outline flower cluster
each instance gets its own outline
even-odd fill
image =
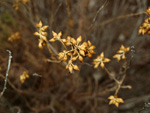
[[[94,48],[95,50],[95,46],[91,44],[91,42],[90,41],[84,42],[82,42],[82,36],[77,37],[76,39],[70,36],[65,37],[67,38],[62,38],[62,32],[57,33],[53,31],[52,32],[52,38],[48,41],[46,37],[47,36],[47,32],[44,31],[49,27],[47,26],[43,26],[41,21],[35,26],[37,27],[39,31],[33,34],[39,37],[39,48],[43,48],[44,45],[48,45],[47,46],[49,50],[49,42],[54,43],[55,41],[59,41],[64,47],[64,48],[61,53],[60,51],[57,55],[56,62],[66,62],[63,64],[66,64],[66,68],[71,74],[75,70],[79,71],[80,70],[78,66],[78,65],[74,64],[77,62],[75,61],[80,61],[82,63],[85,57],[87,57],[91,58],[94,53],[95,55]],[[108,58],[105,58],[104,56],[104,52],[101,52],[101,53],[97,58],[93,60],[94,68],[98,68],[99,66],[106,71],[111,78],[114,79],[114,80],[118,86],[120,88],[122,82],[119,82],[109,71],[105,66],[105,63],[112,61]],[[126,59],[126,54],[130,49],[129,47],[125,48],[122,44],[119,50],[118,50],[116,55],[113,56],[113,58],[117,58],[118,62],[119,61],[122,59]],[[115,96],[111,96],[107,98],[110,99],[109,105],[110,104],[114,104],[117,108],[119,105],[119,103],[123,103],[124,102],[122,98],[117,98],[117,94],[119,90],[118,88]],[[27,73],[25,71],[20,78],[22,83],[23,83],[25,79],[29,77]],[[53,54],[52,50],[51,53]]]
[[[17,32],[13,34],[8,38],[8,41],[13,42],[18,41],[16,40],[20,40],[20,34],[21,33]]]
[[[37,25],[36,23],[36,27],[37,27],[39,31],[34,33],[34,35],[39,37],[39,44],[38,46],[41,50],[45,44],[46,46],[47,40],[46,35],[47,37],[47,32],[44,31],[49,27],[47,26],[43,26],[42,22],[40,21]]]
[[[138,34],[142,34],[143,35],[147,33],[150,34],[150,6],[146,11],[146,13],[149,17],[144,20],[144,22],[139,28]]]
[[[114,95],[112,95],[107,98],[110,100],[109,104],[114,104],[117,108],[119,105],[119,103],[124,103],[123,99],[121,98],[117,98],[117,95],[112,96]]]
[[[65,49],[57,54],[58,58],[58,60],[64,62],[68,62],[66,66],[66,70],[67,68],[71,74],[73,71],[74,70],[79,70],[79,69],[78,65],[75,65],[74,62],[78,60],[81,62],[83,62],[84,58],[87,57],[91,58],[94,53],[95,55],[94,48],[95,50],[95,46],[91,44],[91,42],[90,41],[84,42],[82,42],[82,36],[77,37],[77,39],[74,38],[70,36],[65,37],[67,38],[62,38],[62,32],[57,33],[53,31],[52,32],[53,37],[49,40],[49,42],[53,42],[57,41],[61,42]],[[41,21],[35,26],[37,27],[39,31],[33,34],[39,37],[39,45],[38,45],[40,49],[42,49],[44,45],[48,44],[47,37],[46,39],[47,34],[48,33],[44,31],[49,27],[47,26],[43,26]],[[104,52],[102,52],[97,58],[93,60],[94,68],[98,68],[99,64],[102,69],[105,67],[104,63],[110,62],[110,59],[104,57]],[[125,48],[122,44],[120,48],[120,49],[117,53],[117,54],[113,56],[113,58],[117,58],[118,62],[119,61],[126,58],[125,53],[129,51],[130,49],[129,47]]]
[[[104,66],[105,67],[104,63],[109,62],[110,62],[110,59],[104,57],[104,52],[103,52],[98,56],[97,57],[97,58],[93,60],[94,68],[98,68],[99,64],[103,70]],[[117,51],[117,54],[113,56],[113,58],[117,58],[118,62],[122,59],[126,59],[126,58],[125,54],[131,49],[129,47],[125,48],[122,44],[119,51]]]
[[[110,59],[104,57],[104,53],[102,52],[99,56],[98,55],[96,59],[94,59],[93,64],[94,64],[94,68],[98,68],[99,64],[103,70],[104,66],[105,68],[104,63],[106,62],[110,62]]]
[[[58,53],[58,57],[60,61],[62,61],[66,62],[68,59],[68,62],[66,66],[66,70],[67,68],[71,74],[73,72],[73,68],[75,70],[79,70],[78,66],[73,64],[74,61],[79,60],[81,62],[83,62],[84,57],[86,57],[86,56],[90,58],[93,56],[91,55],[96,53],[94,52],[95,46],[91,44],[91,42],[89,41],[81,43],[82,41],[82,37],[80,36],[76,39],[70,36],[66,36],[68,37],[65,39],[63,39],[61,38],[62,34],[60,31],[58,34],[53,31],[52,30],[53,38],[48,41],[53,42],[55,42],[57,40],[61,42],[65,47],[66,50],[61,51],[63,52]],[[69,48],[69,50],[66,49]]]
[[[20,79],[21,83],[25,83],[24,82],[28,77],[29,79],[29,76],[27,72],[25,71],[24,70],[23,74],[20,75]]]
[[[150,34],[150,17],[146,19],[145,19],[144,23],[140,26],[138,33],[143,35],[147,33]]]
[[[118,62],[122,59],[125,60],[123,59],[127,59],[126,58],[125,54],[130,50],[130,47],[125,48],[122,44],[119,51],[117,51],[117,54],[112,57],[115,58],[119,61]]]

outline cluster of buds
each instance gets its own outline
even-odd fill
[[[118,62],[122,59],[124,59],[122,60],[126,59],[125,53],[126,54],[130,49],[130,47],[125,48],[122,44],[119,51],[118,49],[116,56],[115,54],[113,57],[113,58],[117,58]]]
[[[94,53],[95,55],[94,48],[95,50],[95,46],[91,44],[91,42],[90,41],[84,42],[82,42],[82,37],[80,36],[76,38],[76,39],[70,36],[65,37],[67,38],[62,38],[62,32],[57,33],[53,31],[52,32],[53,37],[48,41],[47,40],[46,35],[47,37],[47,33],[44,31],[49,27],[47,26],[42,26],[42,22],[41,21],[35,26],[40,30],[38,31],[33,34],[39,37],[39,48],[43,48],[44,45],[48,44],[48,42],[52,42],[59,41],[63,45],[65,49],[57,54],[59,62],[67,62],[66,67],[67,71],[68,69],[71,74],[74,70],[80,71],[78,70],[80,70],[78,66],[79,65],[74,64],[74,62],[80,60],[78,61],[83,62],[84,58],[87,57],[91,58]],[[103,69],[112,77],[111,73],[105,67],[105,63],[110,62],[110,59],[104,57],[104,52],[102,52],[97,58],[93,60],[94,68],[98,68],[99,66]],[[116,55],[113,56],[114,59],[115,57],[118,61],[118,62],[122,59],[126,59],[126,54],[130,49],[129,47],[125,48],[122,44],[119,50],[118,50]],[[109,104],[114,104],[117,108],[119,105],[119,103],[124,103],[124,102],[122,98],[118,98],[117,95],[111,96],[107,98],[110,100]],[[25,71],[20,78],[22,83],[23,83],[25,79],[29,77],[27,73]],[[113,78],[119,85],[119,81],[115,78],[113,76]]]
[[[110,62],[110,59],[104,57],[104,53],[102,52],[99,56],[98,55],[96,59],[94,59],[93,64],[94,64],[94,68],[98,68],[99,64],[103,70],[104,66],[105,67],[104,63],[106,62]]]
[[[44,31],[49,27],[47,26],[43,26],[41,20],[37,25],[36,23],[36,27],[37,27],[39,31],[34,33],[34,35],[39,37],[39,44],[38,46],[41,50],[45,44],[46,46],[47,40],[46,35],[47,37],[47,32]]]
[[[74,37],[67,36],[67,37],[68,38],[64,39],[61,38],[62,34],[60,31],[58,34],[53,31],[52,30],[53,38],[48,41],[53,42],[55,42],[57,40],[59,41],[65,46],[66,50],[61,51],[63,52],[58,53],[58,57],[60,61],[64,61],[64,62],[68,60],[68,64],[66,65],[66,69],[68,69],[71,74],[73,72],[73,68],[75,70],[79,70],[78,66],[73,64],[73,62],[77,60],[77,59],[81,62],[83,62],[84,57],[86,57],[86,56],[90,58],[93,56],[91,55],[96,53],[94,52],[95,46],[91,44],[91,42],[90,41],[81,43],[82,41],[82,37],[80,36],[76,39],[72,38]],[[71,49],[69,50],[67,50],[67,47]]]
[[[138,33],[143,35],[147,33],[150,34],[150,17],[146,19],[145,19],[144,23],[140,26]]]
[[[20,79],[21,83],[25,83],[24,82],[28,77],[29,79],[29,76],[27,72],[25,70],[21,76],[20,74]]]
[[[80,36],[76,39],[70,36],[65,37],[67,38],[62,38],[62,32],[57,33],[53,31],[52,32],[53,37],[49,40],[49,42],[53,42],[57,41],[61,42],[65,49],[61,52],[57,54],[59,61],[66,62],[68,62],[66,66],[66,70],[67,68],[71,74],[73,71],[74,70],[79,70],[79,67],[77,66],[72,63],[78,60],[81,62],[83,62],[84,58],[87,57],[91,58],[94,53],[95,55],[94,48],[95,50],[95,46],[91,44],[91,42],[90,41],[84,42],[82,42],[82,37]],[[43,48],[44,45],[48,44],[47,37],[46,39],[47,34],[48,33],[44,31],[49,27],[47,26],[43,26],[41,21],[35,26],[40,30],[38,31],[33,34],[39,37],[39,48]],[[98,68],[99,64],[102,69],[105,68],[104,62],[105,63],[110,62],[110,59],[104,57],[104,52],[102,52],[95,60],[94,58],[93,65],[94,63],[94,68]],[[113,58],[117,58],[118,62],[119,61],[122,59],[126,59],[125,53],[126,54],[130,49],[129,47],[125,48],[122,44],[120,48],[120,49],[117,53],[117,54],[113,56]]]
[[[13,42],[20,40],[20,34],[21,33],[17,32],[13,34],[8,38],[8,41]]]
[[[16,0],[13,4],[13,8],[14,6],[15,10],[18,10],[20,5],[19,2],[22,2],[25,6],[28,2],[29,3],[30,0]]]
[[[106,68],[105,67],[104,63],[110,62],[110,59],[104,57],[104,52],[103,52],[98,56],[97,57],[97,58],[93,60],[94,68],[98,68],[99,64],[102,69]],[[122,59],[125,60],[123,59],[127,59],[126,58],[125,54],[131,49],[129,47],[125,48],[122,44],[119,51],[118,49],[116,56],[115,54],[113,57],[113,58],[117,58],[118,62]]]
[[[117,108],[119,105],[119,103],[124,103],[123,99],[122,98],[118,98],[117,95],[112,96],[114,95],[112,95],[107,98],[110,100],[109,105],[112,104],[114,104]]]
[[[143,24],[139,27],[138,34],[142,34],[143,35],[147,33],[150,34],[150,7],[146,10],[145,14],[146,13],[149,17],[145,19]]]

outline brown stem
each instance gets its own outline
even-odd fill
[[[117,84],[119,84],[119,81],[115,78],[116,77],[112,75],[106,67],[104,68],[107,73],[111,79],[112,78],[116,83]]]
[[[134,13],[120,16],[109,19],[101,23],[100,22],[100,26],[102,26],[110,23],[116,20],[118,20],[130,17],[142,15],[147,13],[145,12],[141,12],[139,13]]]

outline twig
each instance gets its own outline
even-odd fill
[[[88,66],[92,67],[94,66],[88,63],[85,62],[81,64],[84,65],[84,64]]]
[[[111,79],[112,78],[116,83],[117,84],[119,84],[119,82],[115,77],[115,76],[110,73],[107,68],[104,68],[107,73]]]
[[[34,76],[41,77],[43,76],[36,73],[31,74]]]
[[[142,15],[147,13],[143,12],[139,12],[141,13],[131,13],[133,14],[124,15],[112,18],[105,21],[101,23],[100,22],[100,26],[108,24],[116,20],[118,20],[130,17]]]
[[[73,20],[71,18],[72,14],[70,4],[69,0],[66,0],[67,11],[68,15],[68,31],[70,26],[71,27],[73,26],[69,23]]]
[[[125,89],[128,88],[126,89],[131,89],[133,87],[131,85],[127,85],[125,86],[121,86],[121,88]]]
[[[144,110],[148,108],[150,108],[150,102],[146,102],[148,103],[145,103],[143,108],[139,111],[137,112],[140,113]]]
[[[148,103],[150,103],[145,101],[148,101],[150,98],[150,94],[142,96],[139,97],[135,97],[130,99],[127,99],[125,103],[118,108],[121,110],[126,110],[131,109],[136,106],[136,105],[144,102]],[[142,113],[141,110],[143,110],[142,108],[139,112],[138,110],[138,113]],[[145,107],[146,107],[146,106],[145,105]]]
[[[99,8],[96,13],[96,15],[95,15],[89,28],[87,29],[90,30],[95,22],[98,15],[101,10],[107,5],[108,1],[109,0],[106,0],[104,4],[100,7]]]
[[[5,81],[3,89],[0,95],[0,99],[2,97],[4,93],[7,88],[6,87],[7,83],[8,73],[10,69],[11,61],[12,58],[11,51],[9,50],[6,51],[9,53],[8,65],[6,73],[6,76],[4,81]]]
[[[56,9],[54,16],[56,15],[62,5],[63,1],[62,3],[60,3]]]
[[[49,59],[46,59],[47,62],[59,63],[62,61],[53,60]]]

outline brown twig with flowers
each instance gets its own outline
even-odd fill
[[[91,55],[96,53],[94,52],[95,46],[91,44],[91,42],[90,41],[81,43],[82,41],[82,37],[80,36],[76,39],[72,38],[74,37],[67,36],[67,38],[66,39],[62,39],[61,36],[62,36],[62,32],[59,32],[58,34],[53,31],[52,32],[53,38],[49,40],[49,42],[53,42],[57,41],[61,42],[61,43],[64,47],[66,49],[56,55],[58,56],[58,61],[54,61],[55,62],[64,62],[68,61],[67,66],[66,64],[66,69],[68,69],[71,74],[73,71],[74,70],[79,70],[79,69],[78,65],[73,64],[77,59],[81,62],[83,62],[84,57],[86,57],[86,56],[90,58],[93,56]],[[36,25],[39,30],[39,31],[34,33],[34,35],[38,36],[39,38],[39,45],[38,45],[41,50],[43,47],[43,46],[47,45],[47,47],[49,50],[49,52],[53,54],[51,50],[48,45],[48,42],[46,36],[47,36],[47,32],[44,31],[49,27],[47,26],[42,26],[42,22],[40,20],[39,24]],[[53,62],[53,60],[49,60],[47,61],[51,61]]]
[[[73,70],[77,70],[78,71],[80,70],[78,66],[79,65],[74,64],[74,62],[78,60],[81,62],[83,62],[83,61],[86,56],[90,58],[93,56],[91,55],[96,53],[94,52],[95,46],[91,44],[91,42],[90,41],[84,42],[82,44],[82,37],[80,36],[76,39],[70,36],[67,36],[67,38],[61,38],[62,36],[62,32],[57,33],[53,31],[52,32],[53,37],[49,40],[49,42],[52,42],[59,41],[64,47],[66,49],[56,55],[58,56],[57,60],[48,60],[46,61],[59,63],[62,62],[67,62],[66,67],[67,71],[68,69],[70,73],[73,73]],[[116,98],[119,91],[120,88],[122,88],[122,84],[126,76],[126,71],[127,63],[125,59],[126,59],[126,54],[130,49],[129,47],[125,48],[122,44],[119,51],[117,51],[117,54],[112,57],[115,58],[119,61],[118,62],[122,59],[123,60],[125,60],[125,72],[121,80],[120,81],[116,79],[114,75],[112,75],[110,71],[106,68],[104,63],[110,62],[110,59],[104,57],[104,52],[101,53],[97,58],[93,60],[94,68],[98,68],[100,64],[100,66],[103,70],[104,69],[109,76],[111,78],[115,81],[116,85],[116,89],[114,98],[111,97],[113,96],[110,96],[111,98],[108,99],[114,99],[115,97],[117,100],[121,100]],[[46,35],[47,37],[47,32],[44,31],[49,27],[47,26],[43,26],[41,21],[36,25],[39,30],[39,31],[33,34],[39,37],[39,48],[42,49],[43,47],[43,46],[48,45],[48,40],[47,41]],[[123,100],[117,103],[114,103],[117,101],[111,100],[110,103],[110,104],[114,104],[118,107],[120,102],[121,104],[123,101]],[[47,49],[48,47],[50,53],[52,53],[51,49],[47,46]],[[130,87],[123,86],[123,88],[128,88]]]
[[[79,67],[78,66],[73,64],[73,62],[77,60],[77,59],[81,62],[83,62],[84,57],[87,56],[90,58],[92,57],[92,54],[95,54],[94,50],[95,46],[93,45],[92,45],[90,41],[81,43],[82,42],[82,38],[80,35],[76,40],[72,37],[68,36],[66,37],[68,38],[64,39],[61,38],[62,34],[60,31],[58,34],[53,31],[52,30],[53,38],[48,41],[53,42],[57,41],[56,40],[61,42],[65,48],[65,50],[61,51],[63,52],[58,53],[58,57],[60,61],[66,62],[68,59],[68,62],[66,66],[66,70],[67,68],[71,74],[73,72],[73,68],[75,70],[79,70]],[[67,48],[67,47],[70,49],[69,51]],[[67,58],[69,57],[70,59]]]
[[[122,88],[122,84],[126,76],[127,64],[126,59],[126,55],[125,57],[126,53],[131,49],[129,47],[125,48],[122,44],[119,51],[117,51],[117,54],[112,57],[115,58],[119,61],[118,62],[122,59],[123,60],[125,60],[125,64],[124,65],[125,71],[123,76],[121,80],[120,81],[116,79],[114,75],[112,75],[110,71],[105,67],[104,63],[109,62],[110,62],[110,59],[104,57],[104,53],[102,52],[99,57],[98,55],[96,59],[94,59],[93,64],[94,64],[94,68],[98,68],[99,64],[102,69],[105,69],[106,72],[109,76],[111,78],[115,81],[116,85],[116,90],[114,96],[112,95],[109,97],[107,98],[110,99],[110,103],[108,104],[115,104],[117,108],[119,105],[119,103],[123,103],[123,99],[122,98],[118,98],[117,95],[119,91],[120,88]],[[124,86],[124,88],[130,88],[125,86]]]
[[[149,17],[145,19],[144,22],[139,28],[138,34],[142,34],[143,35],[147,33],[150,34],[150,7],[146,10],[145,14]]]

